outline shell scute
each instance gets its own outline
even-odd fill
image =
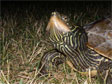
[[[87,30],[86,31],[88,34],[88,46],[94,50],[102,55],[111,59],[112,59],[112,17],[107,17],[109,18],[106,18],[95,23],[91,24],[92,25],[91,28],[90,28]]]

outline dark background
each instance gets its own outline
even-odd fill
[[[14,13],[23,14],[24,16],[24,12],[30,13],[32,12],[35,16],[36,14],[40,15],[40,17],[45,15],[49,15],[52,11],[57,11],[63,13],[69,13],[74,14],[74,13],[79,11],[82,12],[80,11],[84,12],[85,11],[86,13],[87,8],[91,9],[92,12],[92,9],[97,8],[101,10],[106,9],[110,11],[103,11],[105,12],[109,12],[109,13],[111,12],[111,8],[112,6],[111,1],[2,1],[1,4],[1,15],[3,16],[7,14],[10,15],[8,14],[13,15]]]
[[[81,25],[81,26],[94,21],[94,20],[98,20],[100,18],[106,17],[112,15],[112,2],[110,1],[2,1],[1,4],[1,16],[4,21],[3,22],[3,24],[5,24],[4,22],[9,22],[11,20],[15,21],[19,24],[17,25],[21,25],[25,22],[24,26],[26,26],[26,22],[30,21],[29,25],[34,23],[34,20],[40,22],[40,24],[44,23],[45,24],[44,29],[45,31],[45,27],[46,27],[50,17],[51,13],[51,12],[56,11],[60,13],[61,14],[67,15],[72,21],[70,22],[74,22],[77,25]],[[31,21],[28,19],[32,18]],[[76,16],[76,18],[73,17]]]

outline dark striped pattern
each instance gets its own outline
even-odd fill
[[[63,63],[64,61],[65,63],[66,58],[63,54],[56,50],[52,50],[50,51],[46,53],[45,52],[45,56],[44,54],[43,57],[41,59],[39,68],[43,67],[42,68],[40,72],[44,74],[48,72],[51,68],[56,68],[58,65]]]
[[[70,31],[72,32],[67,32],[67,33],[59,31],[55,28],[52,28],[50,31],[50,39],[52,42],[55,48],[59,50],[61,52],[65,54],[69,60],[73,65],[76,70],[79,71],[83,72],[87,71],[88,68],[95,69],[96,69],[101,61],[105,61],[109,60],[107,59],[102,56],[98,54],[94,51],[86,47],[86,44],[88,40],[87,35],[83,28],[77,27],[72,30]]]

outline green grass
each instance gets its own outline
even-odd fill
[[[44,52],[45,52],[53,48],[49,42],[48,35],[45,30],[47,24],[49,19],[50,14],[51,13],[48,13],[49,15],[42,15],[44,16],[40,19],[37,19],[33,13],[27,14],[29,13],[25,13],[26,15],[25,17],[21,15],[21,17],[16,13],[13,15],[4,15],[4,17],[2,19],[0,34],[0,54],[1,58],[0,63],[1,67],[0,74],[0,83],[3,84],[47,84],[85,84],[83,83],[88,84],[86,82],[88,79],[88,77],[82,76],[76,72],[73,71],[69,66],[64,63],[65,64],[60,65],[60,67],[58,70],[52,71],[53,75],[54,76],[43,77],[45,76],[40,77],[36,76],[39,74],[38,64],[39,66],[40,58],[43,56]],[[106,9],[103,10],[97,7],[97,8],[89,8],[89,6],[86,10],[85,8],[84,11],[76,9],[75,10],[72,15],[73,16],[69,15],[72,13],[69,11],[67,12],[67,16],[70,16],[70,18],[75,25],[81,25],[87,24],[102,17],[102,16],[109,15],[104,11],[108,10]],[[91,78],[91,83],[89,84],[99,84],[99,80],[96,78]],[[37,18],[39,16],[37,15],[36,15]],[[66,13],[65,11],[64,15]]]

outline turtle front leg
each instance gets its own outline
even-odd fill
[[[103,81],[103,84],[112,84],[112,62],[101,62],[101,63],[98,68],[98,76],[99,76],[101,80],[101,84],[102,84]]]
[[[67,57],[63,56],[65,55],[60,52],[56,50],[52,50],[44,54],[42,58],[41,59],[39,66],[41,76],[42,74],[45,75],[49,75],[47,74],[51,71],[49,70],[54,70],[55,69],[61,64],[65,62],[66,58]]]

